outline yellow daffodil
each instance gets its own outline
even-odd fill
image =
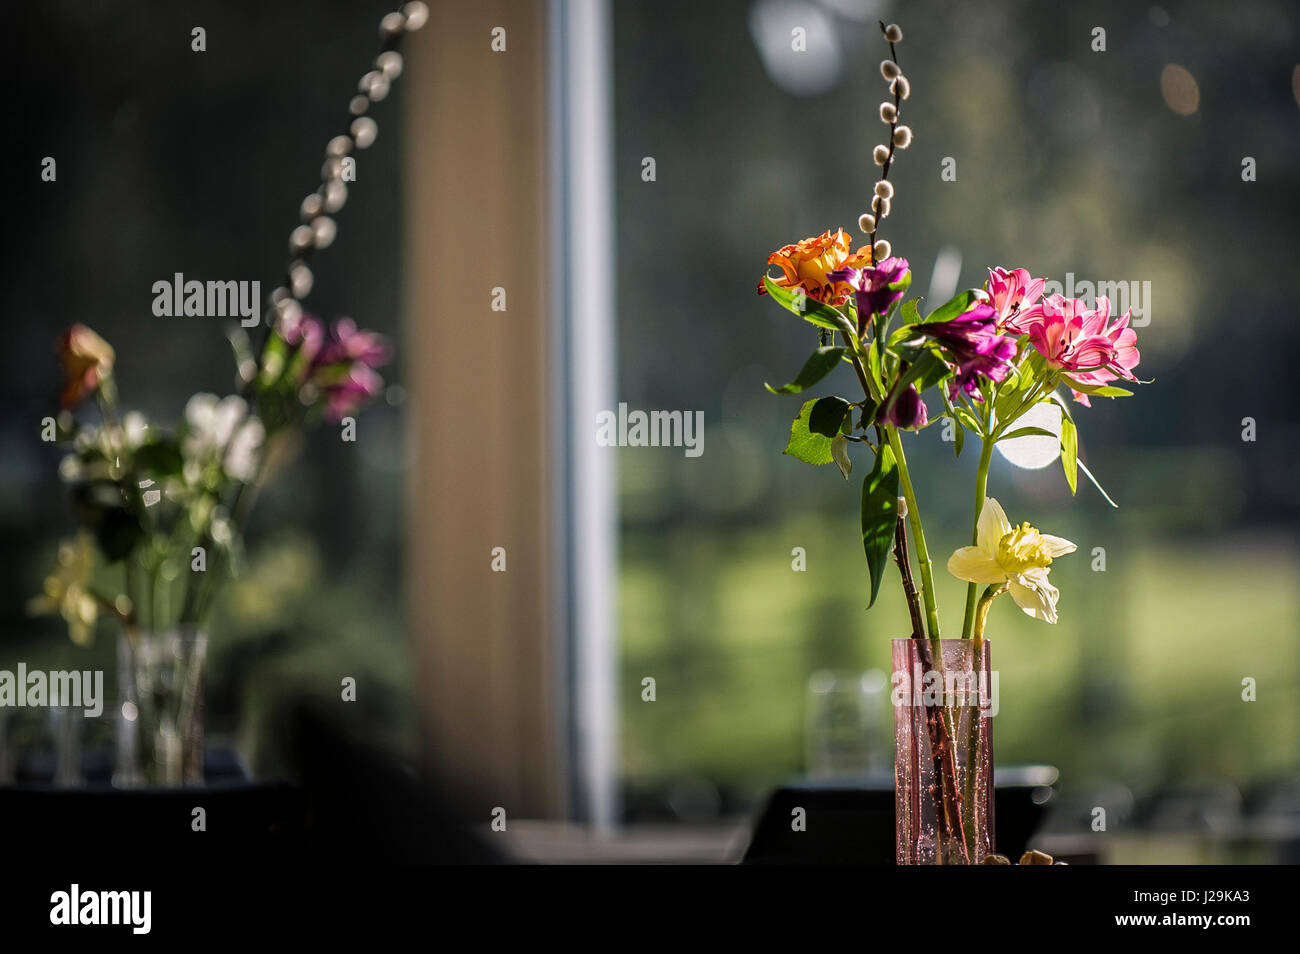
[[[99,604],[87,587],[94,564],[93,546],[88,535],[80,534],[75,540],[64,542],[59,548],[56,568],[44,581],[43,594],[28,601],[28,611],[32,616],[59,612],[67,623],[72,640],[80,645],[89,644],[99,613]]]
[[[1073,552],[1077,549],[1075,544],[1060,537],[1043,534],[1026,522],[1013,528],[995,498],[986,497],[977,525],[977,545],[959,548],[948,560],[948,570],[957,578],[971,583],[1004,586],[1025,613],[1049,623],[1057,622],[1056,608],[1059,592],[1048,580],[1049,567],[1054,558]]]

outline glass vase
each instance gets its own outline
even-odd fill
[[[977,649],[972,639],[921,640],[908,638],[893,640],[892,702],[894,706],[895,742],[896,863],[901,864],[978,864],[994,850],[992,715],[996,710],[988,639]]]
[[[117,747],[113,784],[119,787],[173,787],[202,784],[204,776],[204,685],[207,649],[207,635],[194,627],[181,627],[158,634],[138,634],[134,640],[125,635],[118,638],[118,679],[119,701]]]

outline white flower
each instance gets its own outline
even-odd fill
[[[140,447],[148,436],[149,427],[148,422],[144,415],[137,411],[129,411],[123,416],[122,423],[124,442],[126,447],[133,450]]]
[[[235,428],[247,413],[247,403],[235,394],[220,400],[211,393],[199,393],[192,396],[186,405],[185,414],[188,429],[185,441],[185,456],[199,457],[222,448],[230,441]]]
[[[224,470],[231,478],[246,483],[252,480],[256,474],[265,433],[262,423],[256,417],[249,417],[239,428],[230,441],[223,464]]]
[[[185,460],[186,479],[193,483],[206,459],[225,452],[221,464],[227,476],[246,483],[255,475],[265,431],[260,421],[249,415],[247,403],[236,394],[220,399],[210,393],[199,393],[191,397],[186,406],[185,415],[187,426],[182,448]]]
[[[948,560],[948,570],[957,578],[971,583],[997,585],[1005,584],[1012,597],[1026,614],[1049,623],[1057,622],[1056,606],[1060,593],[1048,580],[1048,568],[1054,558],[1073,552],[1077,549],[1075,544],[1060,537],[1040,533],[1027,522],[1016,528],[1011,526],[1002,508],[994,498],[986,497],[977,524],[977,545],[960,548]]]

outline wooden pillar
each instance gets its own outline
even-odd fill
[[[409,39],[405,71],[404,144],[405,313],[401,349],[407,386],[407,593],[418,702],[428,749],[443,780],[469,797],[467,807],[487,820],[492,807],[503,806],[510,817],[559,817],[565,812],[564,745],[559,635],[554,631],[551,526],[551,487],[547,235],[546,5],[539,2],[430,0],[430,22]],[[505,27],[506,52],[490,49],[494,27]],[[492,550],[503,547],[506,572],[493,572]],[[494,289],[504,289],[505,311],[493,311]]]

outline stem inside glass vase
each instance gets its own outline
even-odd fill
[[[207,639],[204,633],[191,627],[182,627],[159,634],[138,633],[134,640],[123,636],[119,646],[119,732],[114,784],[120,787],[171,787],[202,784],[204,776],[204,680],[206,664]]]
[[[985,639],[977,651],[973,640],[940,639],[941,658],[929,660],[929,641],[898,639],[893,641],[895,727],[896,859],[899,864],[979,864],[993,849],[993,794],[991,726],[985,701],[991,674],[989,644]]]

